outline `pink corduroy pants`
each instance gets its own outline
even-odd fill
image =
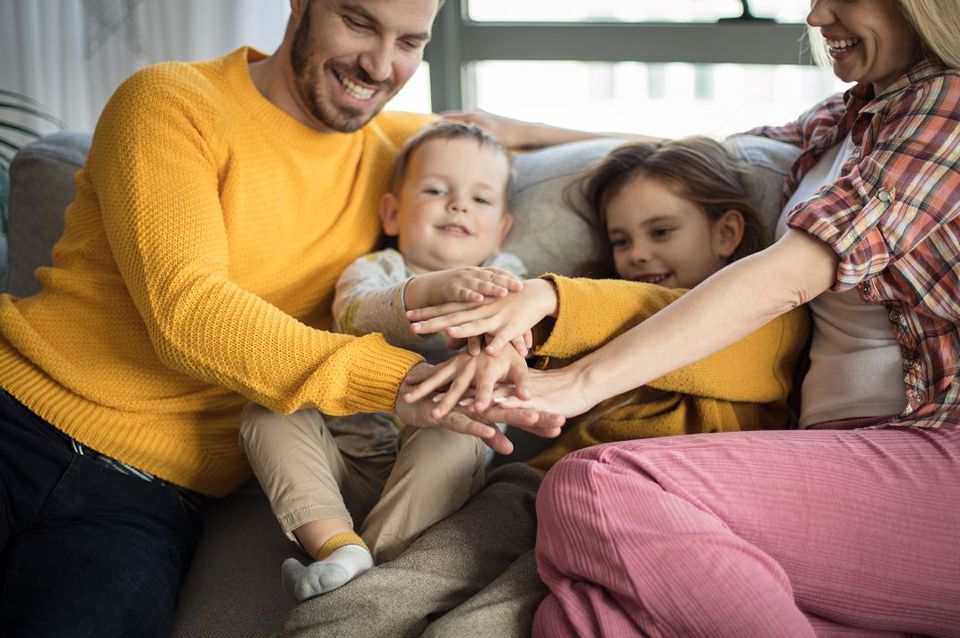
[[[696,435],[608,444],[582,450],[561,460],[547,475],[538,494],[537,568],[551,592],[536,612],[534,636],[650,636],[703,637],[898,636],[909,634],[960,637],[960,431],[891,428],[878,430],[771,431]]]

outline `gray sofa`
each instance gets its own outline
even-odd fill
[[[298,552],[282,535],[259,488],[252,481],[229,497],[209,502],[204,515],[204,533],[183,588],[177,613],[174,637],[209,638],[266,636],[279,629],[294,603],[281,592],[278,577],[281,560]],[[572,275],[596,275],[606,272],[603,248],[590,217],[582,212],[576,190],[568,187],[581,172],[620,141],[607,137],[518,155],[511,199],[516,221],[505,249],[522,256],[531,273],[550,271]],[[9,239],[10,266],[8,291],[15,296],[28,296],[40,288],[34,274],[36,268],[50,263],[50,250],[63,229],[63,210],[75,194],[73,175],[82,165],[89,149],[90,135],[68,133],[53,135],[28,145],[16,157],[11,168]],[[756,138],[740,137],[728,141],[729,148],[751,165],[749,179],[760,207],[774,217],[778,211],[784,175],[796,154],[794,149]],[[518,459],[535,451],[536,442],[517,435]],[[324,633],[320,624],[315,633]]]

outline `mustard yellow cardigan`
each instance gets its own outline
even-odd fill
[[[77,175],[78,196],[67,209],[65,233],[53,251],[53,267],[38,270],[44,290],[29,299],[0,295],[0,385],[35,413],[87,446],[177,484],[211,495],[226,495],[246,478],[249,469],[237,442],[239,410],[249,400],[283,413],[310,406],[332,415],[393,410],[400,381],[420,356],[388,345],[379,335],[356,337],[328,332],[335,281],[346,265],[374,248],[380,228],[376,210],[399,146],[432,117],[412,114],[382,114],[355,134],[321,133],[299,123],[266,100],[253,86],[246,65],[264,55],[246,47],[219,59],[201,63],[165,63],[137,72],[118,89],[100,118],[86,165]]]
[[[791,389],[792,375],[808,337],[807,309],[801,308],[777,318],[735,344],[700,361],[660,377],[634,392],[612,399],[569,423],[559,441],[529,462],[543,471],[571,451],[606,442],[677,434],[745,430],[763,427],[786,427],[788,419],[786,402]],[[673,290],[650,284],[610,280],[573,279],[551,275],[559,297],[558,317],[543,345],[535,349],[535,354],[554,360],[548,365],[558,365],[596,349],[679,298],[685,291]]]

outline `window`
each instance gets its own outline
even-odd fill
[[[717,20],[741,15],[740,0],[523,0],[447,0],[435,29],[435,39],[428,53],[434,68],[432,78],[434,110],[480,108],[508,116],[593,131],[624,131],[677,136],[698,133],[721,136],[763,124],[780,124],[790,121],[817,101],[845,87],[828,70],[812,66],[807,53],[804,22],[810,0],[751,0],[751,15],[768,20]]]
[[[527,62],[491,61],[474,63],[470,67],[475,85],[476,107],[506,116],[584,130],[636,132],[674,137],[695,134],[723,136],[764,124],[782,124],[792,120],[822,97],[845,88],[832,74],[815,67],[779,65],[696,65],[684,63],[652,64],[629,62],[610,64],[574,62]]]
[[[406,111],[420,113],[431,113],[430,69],[428,63],[424,62],[403,88],[389,103],[388,108],[392,111]]]
[[[718,19],[739,16],[742,10],[740,0],[565,0],[561,3],[554,0],[470,0],[467,14],[469,19],[478,21],[573,22],[596,20],[611,20],[633,22],[692,22],[701,21],[712,22]],[[802,22],[809,9],[809,0],[751,0],[750,5],[752,15],[773,18],[781,22]]]

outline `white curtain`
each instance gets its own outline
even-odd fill
[[[0,0],[0,88],[18,92],[36,100],[65,123],[68,130],[92,131],[98,116],[111,94],[126,77],[143,66],[164,60],[198,60],[217,57],[245,44],[270,53],[280,44],[289,13],[289,0]]]

